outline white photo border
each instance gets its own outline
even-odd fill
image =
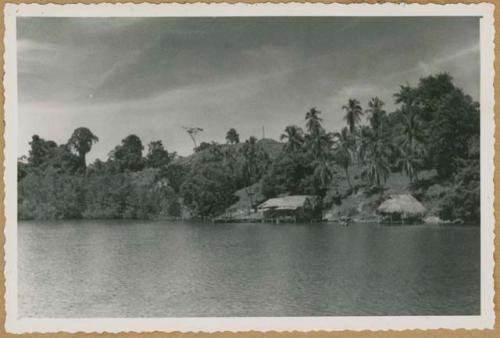
[[[45,332],[126,332],[177,331],[181,332],[259,331],[368,330],[447,329],[493,329],[495,320],[494,305],[494,184],[494,132],[495,128],[494,111],[494,5],[489,3],[475,4],[448,4],[444,5],[430,4],[300,4],[296,3],[276,4],[198,4],[94,4],[90,5],[76,4],[57,5],[23,4],[6,4],[4,10],[5,34],[4,38],[5,140],[5,171],[4,175],[5,189],[5,264],[6,292],[5,296],[6,330],[12,333]],[[44,17],[181,17],[230,16],[428,16],[480,16],[480,59],[481,63],[480,98],[481,120],[481,245],[481,314],[476,316],[348,316],[326,317],[277,317],[165,318],[18,318],[17,301],[17,102],[16,17]]]

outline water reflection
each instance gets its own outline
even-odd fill
[[[24,222],[19,224],[19,312],[22,317],[142,317],[201,316],[313,316],[352,315],[465,315],[478,314],[480,305],[479,228],[471,226],[461,227],[407,226],[388,227],[375,224],[361,224],[342,227],[331,224],[216,224],[155,222],[80,221],[76,222]]]

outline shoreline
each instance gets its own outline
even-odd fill
[[[373,220],[361,219],[357,219],[350,222],[346,225],[338,220],[324,220],[311,222],[309,221],[299,221],[295,222],[291,221],[280,221],[242,220],[234,220],[221,222],[217,222],[210,220],[205,220],[193,218],[175,219],[130,219],[110,218],[106,219],[92,218],[75,218],[71,219],[47,219],[43,220],[37,219],[18,219],[18,222],[31,223],[52,223],[75,222],[89,222],[93,221],[100,222],[116,222],[131,223],[135,222],[156,223],[166,222],[178,224],[183,223],[194,223],[210,225],[223,224],[269,224],[267,225],[307,224],[314,226],[318,224],[322,224],[337,225],[343,227],[348,227],[352,225],[370,225],[393,226],[439,226],[462,227],[480,227],[480,222],[474,222],[454,223],[450,222],[436,223],[414,222],[413,223],[379,222]]]

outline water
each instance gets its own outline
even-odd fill
[[[317,316],[362,315],[477,315],[480,311],[480,278],[479,227],[423,226],[385,226],[374,224],[357,224],[346,228],[331,224],[214,224],[130,221],[66,221],[62,222],[19,222],[19,317],[154,317],[209,316]]]

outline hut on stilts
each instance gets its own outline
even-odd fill
[[[323,220],[320,207],[317,197],[305,195],[293,195],[291,196],[287,196],[269,199],[257,207],[257,211],[263,215],[263,220],[271,222],[285,222],[310,221],[310,222]]]

